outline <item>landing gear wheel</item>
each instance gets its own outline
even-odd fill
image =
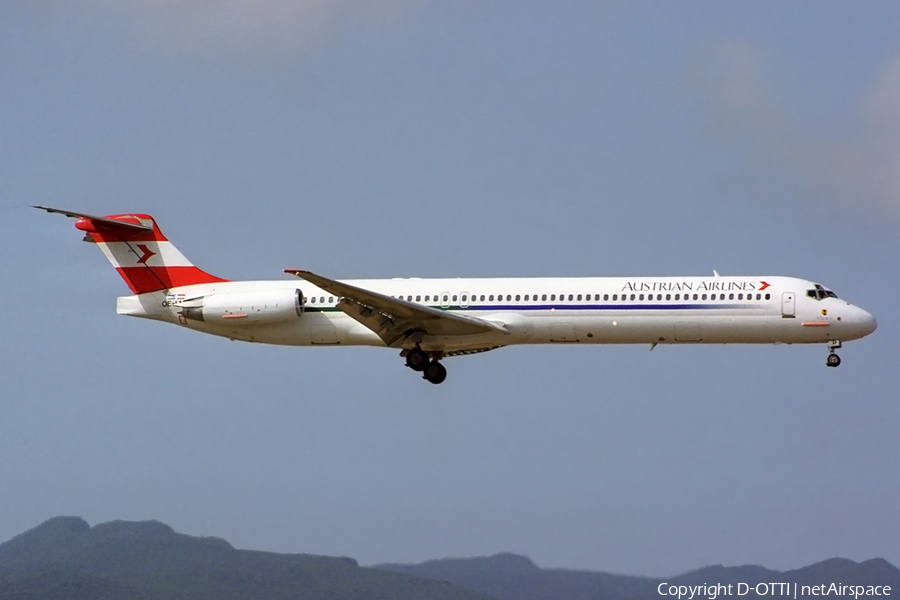
[[[433,384],[440,384],[446,379],[447,373],[445,367],[436,361],[432,361],[425,367],[423,376],[425,379]]]
[[[836,354],[831,353],[833,354],[829,354],[826,360],[826,365],[829,367],[836,367],[840,365],[841,361],[840,357]]]
[[[418,348],[410,350],[406,357],[406,365],[415,371],[420,372],[425,370],[429,364],[430,359],[426,352]]]

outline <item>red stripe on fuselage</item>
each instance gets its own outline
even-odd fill
[[[209,274],[194,266],[170,267],[159,267],[137,266],[135,267],[120,267],[116,269],[129,286],[133,293],[138,294],[147,293],[181,286],[205,283],[215,283],[227,281]]]

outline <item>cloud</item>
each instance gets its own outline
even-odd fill
[[[243,57],[288,55],[306,52],[344,31],[359,27],[388,27],[425,0],[84,0],[73,7],[62,0],[44,0],[40,4],[44,13],[55,9],[69,13],[76,11],[75,19],[90,26],[113,19],[131,42],[153,52],[178,56],[206,56],[235,55]]]
[[[790,109],[790,99],[809,97],[791,81],[803,81],[800,77],[779,82],[777,65],[784,62],[749,41],[723,43],[716,48],[700,76],[701,88],[709,103],[710,114],[717,136],[740,147],[758,168],[787,170],[820,198],[844,205],[887,214],[900,220],[900,55],[888,61],[879,69],[871,84],[857,95],[848,114],[831,114],[827,123],[803,113],[801,108]],[[816,102],[816,111],[824,108]]]

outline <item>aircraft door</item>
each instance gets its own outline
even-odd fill
[[[796,314],[795,299],[795,294],[792,292],[784,292],[782,298],[782,318],[795,318]]]

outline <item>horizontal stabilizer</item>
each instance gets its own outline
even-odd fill
[[[73,218],[86,219],[113,229],[117,228],[137,232],[153,232],[152,226],[148,226],[137,223],[132,223],[111,218],[92,215],[54,208],[35,205],[31,205],[35,208],[51,213],[61,214]]]

